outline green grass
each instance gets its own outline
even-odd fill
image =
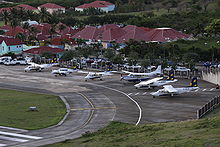
[[[80,147],[116,147],[120,146],[125,147],[144,147],[142,146],[151,147],[204,147],[202,146],[209,147],[220,147],[220,115],[216,115],[215,117],[209,118],[205,118],[200,120],[196,120],[179,122],[161,123],[140,125],[136,126],[131,124],[127,124],[118,122],[112,122],[106,127],[94,133],[88,133],[77,139],[73,140],[67,140],[63,142],[51,145],[48,145],[48,147],[71,147],[75,146]]]
[[[215,48],[219,48],[220,46],[220,38],[216,38],[218,37],[214,38],[199,38],[198,40],[186,41],[182,40],[171,43],[173,44],[177,44],[180,48],[184,50],[188,50],[188,49],[193,47],[203,49],[201,50],[206,50],[210,49],[214,47]]]
[[[0,21],[0,26],[4,26],[4,21]]]
[[[65,106],[61,100],[56,96],[51,95],[39,94],[34,93],[11,90],[0,89],[0,121],[0,125],[2,126],[6,126],[27,129],[31,129],[29,130],[44,128],[53,125],[57,124],[64,116],[66,112]],[[38,111],[29,111],[29,106],[36,106],[38,109]]]

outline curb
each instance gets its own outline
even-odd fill
[[[70,112],[70,106],[67,102],[64,96],[60,96],[58,97],[62,100],[66,107],[66,113],[62,120],[57,124],[49,127],[47,128],[51,128],[56,127],[62,125],[68,116]]]

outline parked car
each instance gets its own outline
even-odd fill
[[[176,71],[185,72],[189,72],[190,70],[190,69],[185,67],[177,66]]]
[[[9,60],[11,60],[13,59],[9,56],[3,56],[5,57],[0,57],[0,64],[5,64],[3,63]]]

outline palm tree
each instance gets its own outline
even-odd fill
[[[15,28],[20,24],[20,20],[17,18],[13,18],[10,23],[10,24],[12,28],[14,33],[12,33],[16,35],[15,32]]]
[[[61,24],[58,26],[59,32],[60,33],[67,27],[63,24]]]
[[[28,33],[27,31],[29,30],[30,26],[28,22],[25,22],[22,26],[22,28],[26,31],[24,32],[25,38],[26,40],[27,36],[25,36],[29,34]]]
[[[10,20],[10,13],[8,11],[4,10],[2,14],[3,16],[3,20],[5,25],[7,25]]]
[[[45,9],[47,8],[41,8],[39,15],[40,13],[40,21],[41,23],[48,22],[48,21],[51,16],[51,14]]]
[[[57,33],[56,30],[56,25],[54,24],[52,24],[50,30],[49,29],[49,33],[51,36],[51,41],[53,39],[53,35]]]
[[[15,38],[17,38],[21,40],[23,43],[25,41],[26,37],[23,33],[18,33],[18,35],[17,33]]]

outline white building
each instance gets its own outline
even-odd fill
[[[37,8],[40,10],[42,9],[40,8],[44,8],[51,14],[55,12],[65,13],[65,7],[60,6],[56,4],[51,3],[48,3],[41,5]]]
[[[94,2],[86,4],[85,4],[75,7],[75,11],[81,11],[81,12],[85,10],[85,9],[92,8],[101,9],[103,11],[108,13],[109,12],[114,10],[115,9],[115,5],[111,3],[104,1],[94,1]]]

